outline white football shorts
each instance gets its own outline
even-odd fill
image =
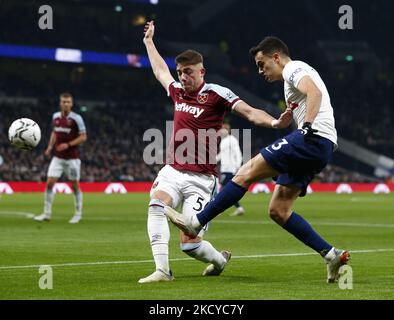
[[[79,181],[80,179],[81,161],[80,159],[62,159],[57,157],[53,157],[48,168],[48,177],[53,177],[60,178],[64,173],[70,181]]]
[[[182,214],[188,214],[186,215],[196,214],[203,210],[216,191],[217,181],[216,177],[213,175],[206,175],[199,173],[195,173],[188,171],[182,171],[174,169],[171,165],[166,165],[159,171],[158,175],[153,184],[150,193],[150,197],[155,192],[160,190],[170,195],[173,201],[173,208],[177,208],[182,203]],[[208,228],[207,224],[201,231],[198,236],[202,237]]]

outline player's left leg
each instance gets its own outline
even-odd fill
[[[190,237],[181,231],[181,248],[183,252],[197,260],[211,264],[204,270],[203,275],[219,275],[224,269],[231,256],[231,252],[227,250],[224,250],[220,252],[214,248],[210,242],[202,239],[209,226],[207,225],[202,228],[197,237]],[[196,193],[186,198],[183,204],[182,214],[186,216],[194,215],[203,209],[206,204],[209,200],[209,195],[203,194],[199,193]]]
[[[191,237],[181,232],[181,249],[187,254],[202,262],[210,263],[210,265],[204,270],[203,275],[218,275],[223,271],[225,266],[231,257],[231,253],[227,250],[219,251],[215,249],[211,243],[202,239],[208,228],[206,224],[199,232],[196,237]],[[203,209],[216,192],[217,186],[217,181],[216,177],[206,175],[190,173],[191,174],[184,174],[185,179],[182,188],[184,199],[182,211],[182,216],[189,217],[194,216],[203,210]]]
[[[69,221],[69,223],[74,224],[78,223],[82,218],[83,196],[82,192],[81,192],[79,180],[80,180],[80,176],[81,160],[79,159],[72,159],[66,161],[68,162],[67,175],[71,182],[74,195],[75,212],[73,217]]]
[[[204,240],[200,237],[192,238],[180,231],[181,244],[181,248],[183,252],[197,260],[211,264],[203,271],[202,275],[207,276],[216,275],[220,275],[224,269],[225,266],[231,257],[231,252],[227,250],[217,251],[210,242]]]
[[[290,233],[306,245],[310,247],[323,257],[327,265],[328,276],[327,277],[327,282],[333,282],[337,279],[340,266],[347,263],[350,255],[347,251],[337,249],[323,239],[304,218],[292,210],[294,202],[301,193],[305,193],[306,189],[306,184],[303,190],[293,185],[282,185],[276,184],[269,207],[269,214],[272,219]]]

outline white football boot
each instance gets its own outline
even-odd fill
[[[327,254],[324,258],[326,262],[327,266],[327,283],[333,283],[337,281],[339,277],[339,270],[341,266],[347,264],[350,258],[350,254],[349,252],[345,250],[337,249],[333,247]]]
[[[51,216],[45,213],[42,213],[42,214],[34,216],[33,219],[38,222],[42,222],[45,221],[49,222],[51,220]]]
[[[195,238],[198,234],[202,228],[202,227],[199,222],[195,215],[184,215],[179,213],[175,210],[169,206],[165,206],[164,209],[166,215],[173,224],[181,230],[187,235],[193,238]]]
[[[232,216],[240,216],[246,213],[245,212],[245,211],[243,207],[239,207],[231,214],[229,215]]]
[[[82,218],[81,215],[74,215],[69,221],[70,224],[74,224],[79,223]]]
[[[222,250],[221,253],[225,259],[225,263],[223,264],[222,268],[219,268],[211,264],[203,271],[202,275],[205,276],[216,276],[220,275],[229,261],[231,257],[231,252],[227,250]]]
[[[144,278],[139,279],[138,283],[149,283],[165,281],[172,281],[176,278],[173,277],[171,270],[169,274],[168,274],[163,271],[159,269],[158,269],[150,275]]]

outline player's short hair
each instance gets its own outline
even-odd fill
[[[64,92],[60,94],[60,98],[73,98],[72,94],[68,92]]]
[[[260,53],[260,51],[265,55],[271,55],[275,53],[275,52],[279,52],[287,56],[290,56],[288,47],[287,46],[283,41],[278,38],[274,36],[267,36],[257,45],[253,47],[249,50],[249,52],[252,56],[256,56],[259,51]]]
[[[191,65],[195,65],[199,63],[203,63],[203,55],[198,52],[194,50],[189,49],[185,51],[176,56],[175,60],[176,64]]]

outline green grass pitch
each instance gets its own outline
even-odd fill
[[[240,217],[229,217],[230,210],[218,217],[211,225],[206,237],[217,249],[231,249],[233,257],[220,277],[204,277],[200,275],[206,265],[187,257],[179,248],[179,231],[171,224],[170,263],[176,280],[170,283],[138,284],[138,279],[151,273],[154,268],[146,228],[148,194],[109,195],[85,193],[84,198],[84,218],[78,225],[71,225],[67,223],[73,214],[73,195],[55,195],[53,220],[48,223],[37,223],[31,219],[31,214],[41,214],[43,194],[25,194],[1,195],[0,203],[0,299],[130,299],[134,300],[233,299],[250,299],[254,300],[279,299],[394,299],[394,195],[353,194],[349,195],[323,194],[312,194],[297,201],[295,211],[304,216],[327,241],[338,247],[350,249],[353,280],[353,289],[342,290],[337,284],[325,284],[326,272],[325,265],[320,257],[270,220],[266,211],[270,195],[247,195],[242,201],[247,213]],[[39,265],[51,265],[53,272],[53,289],[39,289]]]

